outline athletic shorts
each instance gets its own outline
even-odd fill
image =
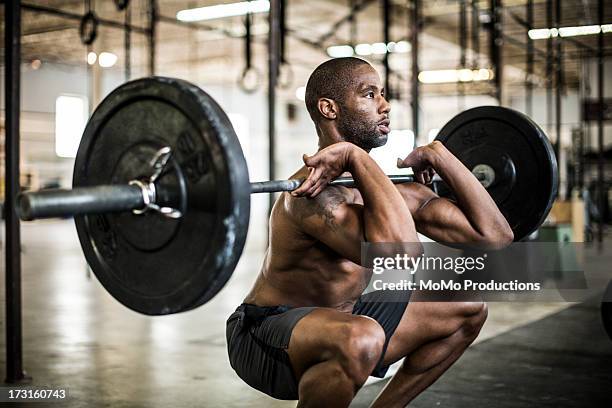
[[[292,331],[299,320],[316,308],[312,307],[301,307],[293,308],[284,305],[267,307],[262,307],[250,304],[241,304],[227,321],[226,332],[230,364],[239,376],[250,386],[275,398],[285,400],[298,400],[298,382],[294,375],[287,351]],[[382,379],[389,368],[383,364],[383,360],[390,338],[395,331],[410,299],[410,291],[400,292],[390,300],[388,291],[375,291],[359,297],[351,314],[368,316],[376,320],[383,327],[386,337],[382,355],[371,375]]]

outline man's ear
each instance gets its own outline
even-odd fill
[[[318,109],[320,113],[324,118],[332,120],[336,119],[338,114],[338,106],[334,100],[327,98],[320,98],[318,101]]]

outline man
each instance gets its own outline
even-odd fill
[[[298,407],[346,407],[369,375],[383,377],[389,365],[403,358],[404,363],[372,405],[376,407],[403,407],[433,382],[456,360],[476,337],[486,318],[486,305],[480,302],[418,302],[422,294],[406,292],[400,301],[386,302],[376,292],[361,296],[372,273],[361,265],[361,242],[393,242],[414,243],[414,256],[421,251],[417,231],[437,241],[452,244],[469,244],[493,248],[503,247],[513,240],[512,230],[490,196],[468,169],[438,142],[415,149],[406,159],[397,161],[399,167],[412,167],[419,182],[394,186],[367,152],[371,149],[385,144],[390,128],[389,107],[377,72],[365,61],[355,58],[337,58],[323,63],[312,73],[306,88],[306,104],[319,138],[319,152],[303,158],[305,165],[290,178],[305,178],[304,183],[291,193],[282,193],[271,212],[269,245],[260,274],[244,302],[228,320],[227,337],[230,362],[240,377],[253,387],[278,399],[299,399]],[[429,183],[435,170],[455,192],[456,203],[439,197],[423,184]],[[357,188],[327,186],[327,182],[347,172],[355,178]]]

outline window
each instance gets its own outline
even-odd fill
[[[76,95],[61,95],[56,99],[55,110],[55,149],[57,156],[70,158],[76,156],[81,137],[87,121],[88,113],[88,107],[87,98]]]

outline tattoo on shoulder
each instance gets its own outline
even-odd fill
[[[312,215],[323,217],[326,225],[330,228],[334,230],[338,227],[338,225],[335,219],[334,211],[343,203],[347,202],[346,196],[340,188],[336,187],[328,187],[313,200],[309,200],[304,198],[297,200],[298,208],[298,214],[302,217],[306,218]]]

